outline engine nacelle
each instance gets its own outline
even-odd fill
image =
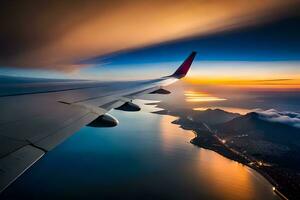
[[[131,102],[127,102],[125,103],[119,107],[114,109],[118,110],[133,112],[140,111],[141,109],[139,106]]]
[[[98,128],[103,127],[113,127],[117,126],[119,122],[118,121],[116,118],[109,114],[106,114],[102,115],[97,118],[86,126]]]
[[[154,91],[149,94],[170,94],[171,92],[167,90],[161,88],[159,89]]]

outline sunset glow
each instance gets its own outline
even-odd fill
[[[295,61],[291,62],[259,62],[253,61],[249,62],[231,61],[224,61],[212,62],[204,61],[196,63],[196,67],[194,69],[190,74],[190,76],[185,79],[186,82],[195,85],[215,85],[236,88],[243,88],[247,89],[251,88],[262,89],[278,89],[282,90],[295,89],[300,89],[300,63]]]
[[[205,77],[207,78],[197,77],[191,77],[186,79],[186,82],[193,84],[204,85],[216,85],[229,87],[242,88],[246,88],[267,89],[300,89],[300,79],[283,79],[285,78],[279,79],[259,80],[254,80],[248,79],[250,80],[244,79],[231,79],[219,78],[221,79]]]

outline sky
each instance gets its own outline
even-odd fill
[[[185,79],[186,83],[205,85],[225,85],[229,87],[291,89],[300,89],[300,83],[300,30],[299,26],[300,18],[300,1],[296,0],[276,1],[272,0],[250,1],[225,0],[220,1],[133,1],[64,1],[9,1],[2,3],[0,15],[0,75],[5,75],[56,78],[77,78],[107,80],[124,79],[128,80],[153,78],[171,74],[192,50],[199,52],[189,76]]]

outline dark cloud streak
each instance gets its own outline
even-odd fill
[[[299,1],[273,1],[269,0],[263,1],[238,1],[234,0],[214,1],[134,1],[117,0],[109,1],[84,1],[72,0],[50,1],[42,0],[36,1],[29,0],[25,1],[2,1],[0,11],[0,66],[31,67],[43,67],[49,69],[59,69],[68,70],[85,65],[73,65],[80,60],[100,55],[137,48],[192,36],[212,33],[225,30],[259,23],[287,13],[294,7],[299,5]]]

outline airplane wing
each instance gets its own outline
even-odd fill
[[[27,169],[46,153],[52,149],[82,127],[86,125],[97,126],[102,123],[111,122],[117,122],[114,118],[106,114],[110,109],[134,106],[130,101],[143,94],[152,93],[164,93],[162,87],[170,84],[185,76],[191,65],[196,53],[194,51],[172,75],[153,80],[124,82],[110,82],[67,80],[49,80],[23,79],[16,81],[2,81],[0,88],[0,109],[1,113],[0,118],[0,191],[2,191]]]

